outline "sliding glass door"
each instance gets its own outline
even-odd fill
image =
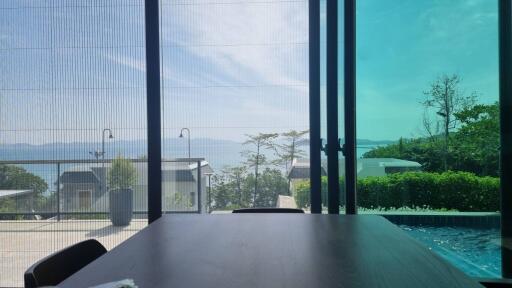
[[[353,99],[354,91],[346,89],[346,83],[353,83],[346,77],[353,75],[350,70],[347,74],[345,57],[353,54],[353,47],[347,47],[347,39],[355,35],[345,29],[347,20],[345,12],[346,7],[352,7],[353,1],[325,1],[323,6],[322,15],[325,39],[322,43],[322,83],[322,109],[322,134],[323,138],[322,149],[325,159],[322,164],[327,176],[322,178],[322,186],[324,187],[322,203],[325,212],[331,214],[346,213],[346,187],[349,182],[346,177],[351,177],[352,169],[346,169],[352,158],[350,145],[352,137],[347,137],[353,129],[346,130],[352,121],[345,121],[354,114],[345,110],[347,100]],[[354,213],[352,205],[348,213]]]
[[[471,276],[492,278],[501,276],[499,220],[499,130],[498,21],[498,1],[428,1],[360,0],[358,4],[357,39],[357,134],[359,139],[357,185],[359,213],[381,214],[400,226],[409,234]]]
[[[345,207],[346,213],[378,214],[399,225],[408,233],[470,275],[478,277],[498,278],[502,276],[500,237],[500,173],[499,164],[500,132],[499,127],[500,119],[498,59],[498,1],[382,1],[362,0],[356,1],[328,1],[326,15],[326,99],[325,103],[327,139],[327,205],[329,213],[336,214]]]
[[[292,1],[188,1],[162,0],[161,5],[162,140],[163,212],[223,213],[238,208],[269,207],[299,207],[309,210],[309,153],[308,0]]]

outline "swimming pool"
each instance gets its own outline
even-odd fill
[[[501,278],[501,266],[500,235],[499,229],[476,229],[461,227],[439,227],[417,226],[399,225],[399,227],[406,231],[409,235],[416,239],[469,275],[474,277],[493,278]]]

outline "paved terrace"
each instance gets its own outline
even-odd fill
[[[129,226],[123,227],[116,227],[112,226],[110,220],[63,220],[58,222],[53,220],[49,221],[0,221],[0,287],[23,287],[23,273],[29,266],[38,260],[58,250],[80,241],[91,238],[97,239],[109,250],[127,239],[143,228],[147,225],[147,219],[134,219]]]

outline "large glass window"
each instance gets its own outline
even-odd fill
[[[190,1],[164,0],[161,7],[162,19],[161,27],[163,134],[163,161],[180,161],[180,167],[168,172],[165,163],[163,172],[175,175],[178,181],[184,181],[185,174],[190,176],[190,187],[185,184],[163,185],[164,211],[219,212],[240,208],[263,207],[299,207],[309,209],[309,190],[304,183],[308,182],[309,172],[308,36],[308,1]]]
[[[498,43],[497,1],[425,1],[357,0],[357,122],[358,153],[357,174],[359,214],[372,213],[381,214],[404,229],[409,234],[472,276],[492,278],[501,276],[499,237],[499,160]]]
[[[95,237],[110,250],[147,225],[147,171],[146,74],[143,0],[6,0],[0,2],[0,244],[0,287],[21,287],[24,269],[43,257],[79,241]],[[497,0],[441,1],[357,0],[357,199],[359,214],[380,214],[473,277],[495,278],[501,277],[499,226],[498,10]],[[222,1],[200,0],[160,0],[162,135],[162,209],[164,213],[223,213],[239,208],[277,207],[310,209],[308,0]],[[321,136],[326,144],[328,126],[335,117],[341,146],[344,142],[343,1],[338,1],[338,115],[327,116],[327,0],[321,0],[320,63]],[[341,212],[345,203],[345,161],[341,152],[338,158]],[[327,156],[322,152],[322,208],[327,211]]]
[[[23,287],[23,272],[38,260],[60,249],[89,238],[96,238],[109,250],[147,225],[147,168],[143,155],[147,149],[146,140],[146,107],[144,27],[144,0],[118,1],[59,1],[27,0],[23,1],[0,1],[0,287]]]

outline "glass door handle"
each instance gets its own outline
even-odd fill
[[[341,144],[341,139],[338,139],[338,151],[342,152],[342,155],[345,156],[346,156],[345,153],[345,144]]]
[[[321,138],[321,146],[320,150],[324,152],[327,157],[328,151],[328,143],[324,144],[324,140],[326,139]],[[342,153],[345,157],[345,144],[341,144],[341,140],[339,137],[338,142],[338,151],[342,152]]]
[[[327,156],[328,152],[328,147],[327,143],[325,144],[323,143],[327,141],[323,141],[326,139],[320,138],[320,150],[323,151],[326,156]]]

